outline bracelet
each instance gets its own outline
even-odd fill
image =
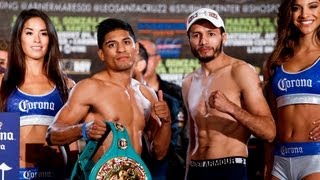
[[[86,124],[88,123],[83,123],[81,129],[82,138],[86,141],[88,140],[88,138],[86,132]]]

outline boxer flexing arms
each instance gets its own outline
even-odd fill
[[[159,93],[159,101],[153,90],[137,81],[131,78],[131,76],[138,51],[138,45],[131,27],[128,23],[117,19],[108,19],[101,22],[98,26],[98,43],[99,47],[98,54],[100,58],[105,64],[105,69],[89,78],[80,81],[72,90],[67,102],[56,116],[54,123],[48,128],[47,139],[48,143],[58,145],[68,144],[78,139],[83,138],[98,140],[106,132],[106,126],[104,121],[113,121],[118,122],[125,126],[128,132],[133,147],[138,154],[141,154],[142,146],[142,136],[145,135],[149,141],[150,152],[158,159],[162,159],[166,154],[169,145],[171,134],[170,126],[171,122],[170,112],[166,103],[162,97],[162,92]],[[112,137],[108,136],[93,158],[97,160],[109,147]]]

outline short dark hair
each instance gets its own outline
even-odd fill
[[[147,61],[148,61],[149,56],[145,47],[139,42],[138,45],[139,43],[139,55],[144,59]]]
[[[98,46],[101,50],[103,44],[105,35],[112,31],[119,29],[128,31],[131,37],[133,38],[134,42],[136,42],[136,38],[133,30],[130,24],[122,20],[113,18],[108,18],[99,23],[97,27],[97,34]]]
[[[139,54],[146,63],[146,65],[148,64],[148,60],[149,56],[145,47],[139,42],[138,45],[139,43]],[[141,72],[144,74],[145,74],[146,70],[147,70],[147,65],[146,68]]]

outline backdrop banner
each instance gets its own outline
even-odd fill
[[[145,38],[153,40],[157,45],[160,54],[163,60],[157,71],[163,79],[171,81],[180,85],[183,77],[199,66],[197,59],[194,58],[189,48],[185,22],[188,15],[195,10],[201,7],[206,7],[211,8],[219,12],[225,23],[228,39],[224,48],[225,52],[232,56],[242,59],[255,66],[259,74],[263,63],[273,49],[276,24],[276,16],[279,5],[279,0],[266,0],[262,1],[250,0],[200,0],[196,1],[192,0],[172,0],[168,1],[158,0],[151,1],[147,0],[132,1],[130,0],[94,0],[90,1],[84,0],[57,0],[53,1],[45,0],[25,0],[21,1],[9,0],[0,0],[0,20],[3,24],[0,28],[0,38],[8,38],[10,33],[11,27],[17,16],[24,9],[36,8],[42,10],[48,14],[54,23],[59,37],[60,49],[63,55],[62,60],[63,68],[71,77],[77,81],[101,69],[103,65],[98,58],[97,53],[96,27],[99,22],[106,18],[120,18],[130,23],[133,27],[138,39]]]

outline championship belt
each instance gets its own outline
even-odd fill
[[[140,157],[135,151],[132,146],[127,131],[124,126],[118,123],[114,122],[105,122],[108,128],[108,129],[102,138],[97,141],[90,140],[85,147],[78,159],[76,163],[72,172],[71,179],[73,180],[77,179],[90,180],[106,180],[127,179],[152,180],[151,175],[147,167]],[[110,147],[94,165],[92,158],[111,130],[113,134],[113,139]]]

